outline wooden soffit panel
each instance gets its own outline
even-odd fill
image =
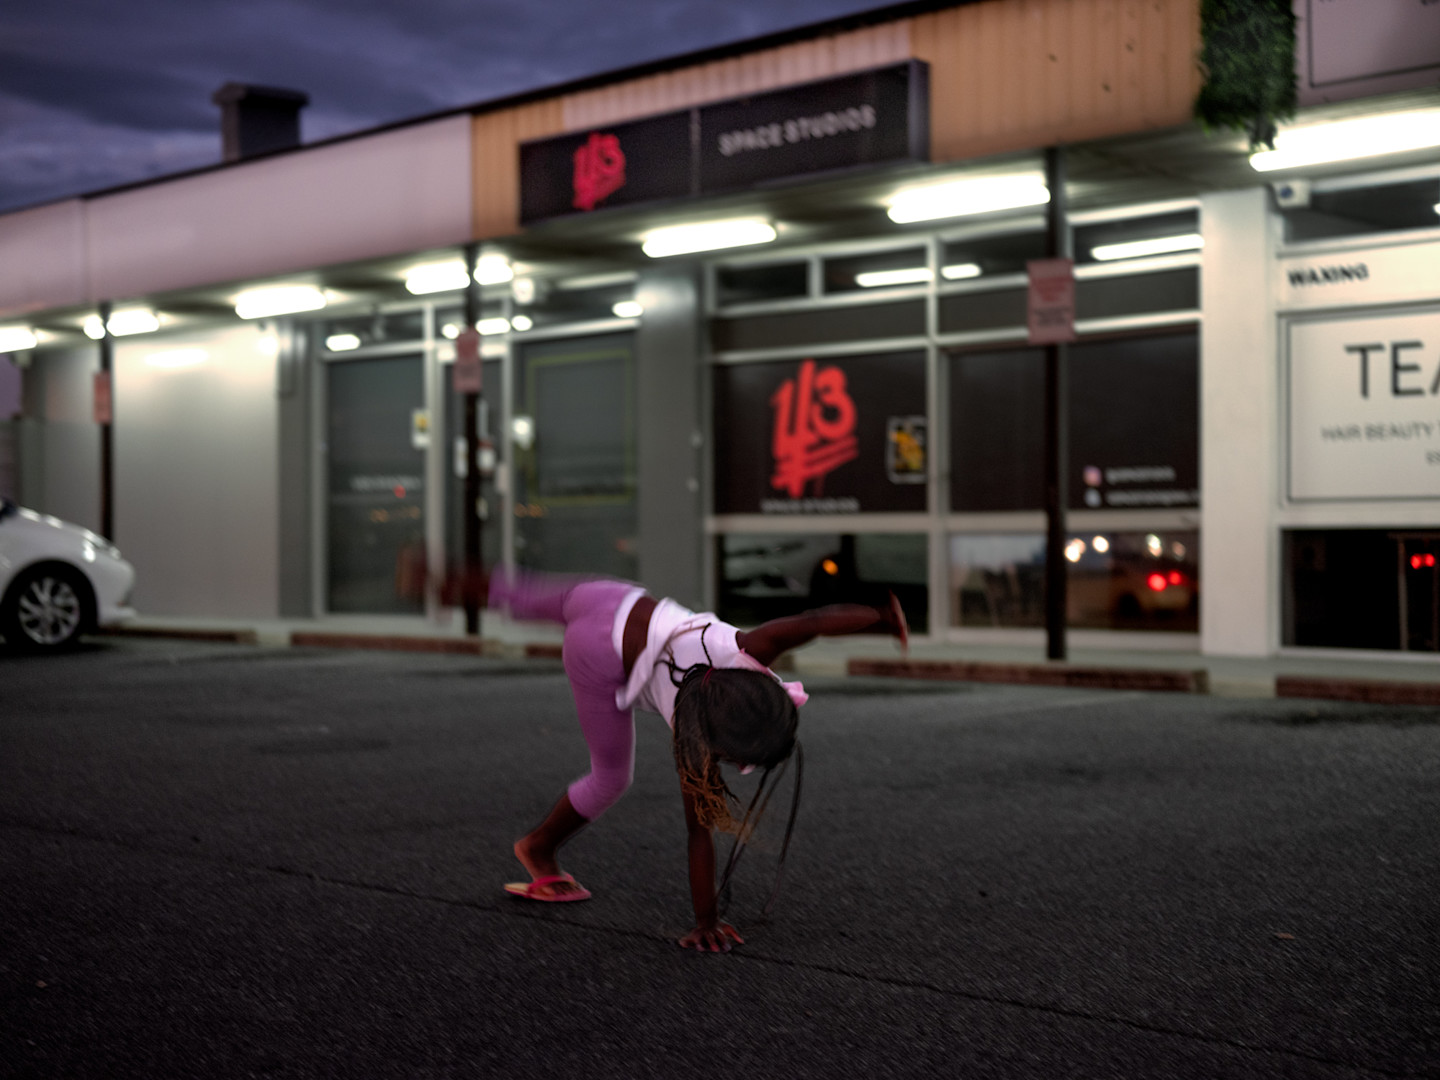
[[[991,0],[914,17],[911,33],[915,56],[931,65],[932,158],[940,163],[1187,124],[1202,81],[1197,60],[1201,44],[1199,0]]]

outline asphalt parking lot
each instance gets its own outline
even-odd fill
[[[0,1072],[20,1077],[587,1076],[1346,1077],[1440,1075],[1440,779],[1440,715],[1419,707],[875,679],[813,678],[801,725],[807,758],[805,792],[783,894],[769,922],[754,918],[775,870],[775,834],[746,860],[731,912],[748,941],[729,956],[694,956],[673,943],[688,927],[683,821],[663,722],[641,713],[636,783],[622,802],[567,848],[565,864],[596,896],[586,904],[540,905],[506,897],[500,885],[519,876],[509,849],[586,762],[562,673],[554,662],[106,638],[60,658],[0,657]]]

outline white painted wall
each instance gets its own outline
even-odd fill
[[[142,614],[264,618],[277,616],[279,584],[279,476],[275,338],[258,324],[246,323],[188,335],[148,335],[115,343],[115,542],[137,569],[135,604]],[[204,359],[179,367],[155,366],[155,357],[182,349],[202,351]]]
[[[1256,188],[1205,195],[1201,208],[1203,230],[1201,372],[1201,485],[1202,537],[1201,648],[1206,655],[1267,656],[1277,648],[1279,601],[1277,507],[1280,415],[1277,336],[1272,297],[1274,253],[1267,189]]]
[[[87,250],[91,299],[118,298],[175,288],[276,274],[470,240],[471,202],[470,118],[463,114],[438,121],[261,160],[91,200],[87,213]]]
[[[0,320],[52,307],[83,303],[86,299],[83,204],[81,200],[74,199],[0,216]]]
[[[470,117],[462,115],[103,195],[0,216],[0,317],[78,304],[140,297],[148,293],[308,270],[332,264],[462,243],[472,238]]]

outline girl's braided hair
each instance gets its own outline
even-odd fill
[[[781,867],[764,913],[768,914],[778,892],[783,865],[798,808],[804,758],[797,739],[798,709],[776,677],[766,671],[714,667],[704,642],[708,624],[701,628],[701,645],[707,660],[680,671],[668,660],[672,681],[677,687],[673,731],[673,750],[683,792],[692,797],[700,824],[735,834],[735,841],[717,893],[724,900],[736,863],[764,813],[775,786],[765,793],[774,769],[781,766],[780,776],[793,753],[799,762],[790,813],[780,858]],[[765,771],[748,809],[737,822],[731,808],[739,809],[739,800],[724,781],[720,768],[721,761],[743,767],[762,767]]]

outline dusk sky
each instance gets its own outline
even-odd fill
[[[0,212],[214,163],[220,159],[219,110],[210,97],[227,80],[303,90],[311,99],[300,119],[305,143],[481,101],[885,5],[881,0],[517,0],[11,0],[0,7]]]

